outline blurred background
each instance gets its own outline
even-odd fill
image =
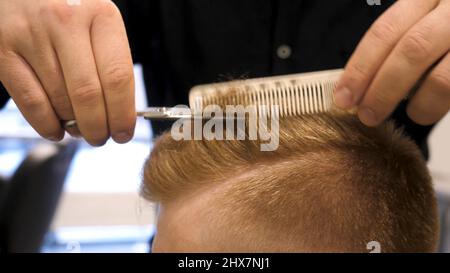
[[[143,165],[151,150],[152,133],[150,123],[142,119],[138,119],[134,140],[127,144],[120,145],[110,141],[101,148],[92,148],[83,141],[67,138],[59,145],[42,140],[26,122],[12,100],[0,113],[0,199],[0,237],[7,241],[9,248],[14,251],[25,252],[35,252],[37,248],[43,252],[148,252],[148,241],[154,230],[154,206],[139,197],[139,190]],[[144,109],[147,103],[140,66],[135,66],[137,109]],[[38,242],[43,235],[42,243]],[[18,204],[22,202],[34,204]]]
[[[155,206],[139,197],[139,190],[143,165],[152,148],[152,135],[150,123],[142,119],[138,120],[134,141],[124,145],[115,144],[111,141],[101,148],[92,148],[82,141],[69,138],[58,144],[51,143],[41,139],[25,121],[12,101],[0,113],[0,244],[9,246],[9,250],[15,252],[149,252],[148,241],[154,231],[155,213]],[[429,140],[431,157],[429,163],[440,205],[441,225],[442,233],[439,252],[450,252],[450,236],[448,220],[450,199],[450,114],[435,128]],[[144,109],[147,103],[140,67],[135,66],[137,109]]]

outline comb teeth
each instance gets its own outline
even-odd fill
[[[279,113],[280,117],[287,116],[312,114],[329,111],[334,106],[333,92],[336,86],[338,80],[343,70],[335,70],[280,76],[243,80],[196,86],[191,90],[189,99],[191,108],[195,111],[200,111],[209,105],[218,105],[222,107],[229,105],[241,105],[243,106],[256,105],[258,113],[268,110],[271,106],[278,105],[279,109]]]

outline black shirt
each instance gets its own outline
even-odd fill
[[[368,4],[366,0],[180,0],[115,0],[123,15],[128,33],[134,61],[143,65],[144,77],[150,104],[156,106],[170,106],[188,103],[188,93],[190,88],[197,84],[247,77],[255,77],[339,68],[344,66],[357,44],[374,20],[392,4],[395,0],[384,0],[380,6]],[[407,132],[422,149],[427,157],[426,139],[431,128],[419,126],[410,121],[406,115],[404,102],[393,116],[399,126],[404,126]],[[168,124],[153,122],[153,128],[158,132],[168,127]],[[6,100],[5,92],[0,91],[0,103]],[[279,55],[280,47],[288,50],[286,54]]]
[[[336,1],[324,0],[299,1],[295,0],[167,0],[148,1],[136,0],[116,0],[124,15],[135,62],[143,63],[150,96],[150,102],[154,105],[174,105],[187,102],[188,91],[193,85],[243,77],[254,77],[338,68],[343,67],[360,39],[371,24],[388,6],[388,0],[381,6],[369,6],[365,0],[340,0]],[[291,50],[290,58],[280,58],[276,52],[281,45],[287,45]]]

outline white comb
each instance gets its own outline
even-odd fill
[[[342,69],[333,70],[287,75],[241,80],[212,84],[200,85],[192,88],[189,94],[189,101],[191,109],[195,111],[200,111],[209,105],[242,105],[242,106],[255,105],[258,109],[262,106],[269,107],[277,104],[279,108],[279,114],[281,117],[285,116],[311,114],[329,111],[333,107],[334,103],[333,92],[340,77],[343,71]]]
[[[311,114],[330,111],[334,104],[333,93],[343,69],[322,71],[260,78],[241,80],[236,80],[227,82],[199,85],[192,88],[189,93],[189,102],[191,111],[185,111],[189,109],[174,107],[151,107],[137,113],[138,116],[148,119],[169,119],[191,118],[193,113],[197,113],[209,105],[240,105],[244,106],[255,105],[259,113],[262,107],[266,109],[274,105],[279,106],[279,114],[281,117],[285,116]],[[76,121],[73,120],[69,121],[65,121],[63,125],[65,129],[77,126]]]

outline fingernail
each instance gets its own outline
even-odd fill
[[[375,114],[374,111],[369,108],[365,107],[358,109],[358,115],[361,122],[368,126],[376,126],[378,122]]]
[[[124,143],[128,142],[131,138],[131,134],[127,132],[123,132],[113,135],[114,142],[115,140],[118,143]]]
[[[47,140],[54,142],[56,142],[60,141],[60,138],[49,136],[51,137],[47,137]]]
[[[353,95],[351,91],[347,88],[346,87],[342,87],[337,89],[336,89],[334,93],[334,97],[335,103],[338,107],[346,109],[351,108],[353,105]]]

